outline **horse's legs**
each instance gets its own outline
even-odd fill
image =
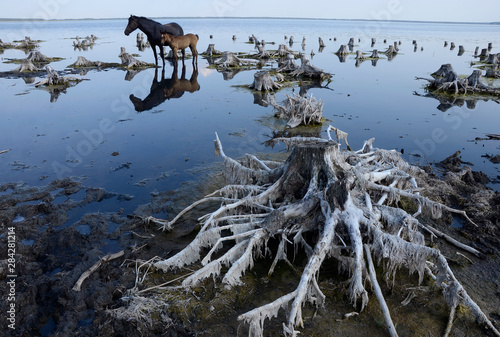
[[[190,48],[193,58],[193,64],[197,63],[198,55],[198,54],[197,50],[195,46],[190,46]]]
[[[163,64],[163,69],[165,66],[165,59],[164,50],[164,46],[160,44],[159,46],[160,52],[160,56],[162,60]]]
[[[155,65],[158,66],[157,58],[157,54],[155,45],[152,45],[153,54],[154,54]]]

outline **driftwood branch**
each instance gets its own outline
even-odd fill
[[[124,256],[124,252],[122,249],[122,251],[112,254],[108,254],[103,257],[92,266],[79,277],[72,289],[72,290],[77,291],[77,292],[81,290],[82,283],[89,277],[98,269],[105,263],[114,260],[123,256]]]

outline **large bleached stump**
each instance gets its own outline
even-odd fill
[[[220,60],[215,61],[215,64],[219,67],[226,68],[243,66],[248,64],[248,62],[241,59],[229,51],[224,51],[223,54],[222,58],[218,59]]]
[[[78,83],[83,80],[78,78],[72,77],[63,76],[61,75],[50,66],[48,64],[45,68],[47,73],[47,77],[43,80],[35,84],[35,87],[44,86],[42,85],[49,86],[59,86],[68,87],[77,83]]]
[[[182,281],[181,288],[195,287],[208,278],[228,289],[243,284],[242,276],[265,256],[273,260],[268,274],[272,274],[278,261],[294,264],[288,259],[301,250],[306,254],[307,260],[295,289],[263,305],[240,315],[238,319],[248,324],[250,337],[264,337],[264,323],[284,312],[283,332],[285,336],[297,336],[304,323],[302,310],[306,305],[320,308],[325,302],[325,296],[319,286],[318,277],[322,265],[328,260],[336,259],[340,267],[350,275],[347,288],[350,300],[355,307],[363,310],[370,299],[369,293],[372,287],[382,308],[391,337],[397,335],[390,312],[378,285],[380,277],[395,283],[397,269],[404,268],[419,275],[419,284],[428,274],[428,280],[443,290],[444,298],[450,309],[450,322],[453,322],[455,310],[458,305],[466,306],[472,315],[493,334],[500,335],[489,319],[463,288],[439,250],[426,246],[424,234],[439,233],[430,223],[425,223],[418,218],[422,213],[437,218],[444,212],[452,212],[470,221],[465,212],[450,208],[421,195],[417,180],[426,176],[424,171],[403,161],[397,152],[374,148],[371,139],[358,151],[341,150],[338,141],[301,137],[276,139],[294,149],[284,163],[266,162],[248,154],[242,161],[236,161],[224,153],[220,139],[216,136],[215,145],[217,154],[223,157],[228,185],[189,206],[170,221],[154,219],[147,219],[169,229],[187,212],[204,203],[218,201],[221,206],[199,218],[200,231],[188,246],[168,259],[152,262],[155,268],[166,272],[201,262],[201,266]],[[405,210],[398,201],[403,198],[418,211],[412,214]],[[271,249],[268,243],[271,238],[280,244]],[[376,272],[373,261],[385,265]],[[337,137],[341,138],[346,134],[337,129]],[[478,251],[469,246],[469,252],[479,255]],[[294,249],[295,253],[287,253],[287,249]]]
[[[24,59],[21,61],[21,65],[17,68],[12,71],[14,72],[22,72],[20,73],[27,72],[37,72],[42,70],[35,66],[31,60],[27,58],[28,59]]]
[[[281,85],[274,82],[271,77],[268,71],[261,71],[254,74],[254,81],[249,87],[255,90],[262,91],[273,91],[277,89],[281,88]]]
[[[278,72],[292,72],[298,69],[300,67],[296,64],[295,59],[295,57],[293,53],[288,53],[286,56],[285,60],[284,60],[280,63],[279,64]]]

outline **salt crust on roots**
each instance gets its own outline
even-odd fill
[[[394,151],[377,149],[372,146],[373,140],[367,141],[360,151],[340,150],[340,144],[334,141],[315,138],[297,138],[279,139],[294,148],[288,160],[280,166],[272,168],[255,158],[250,161],[239,162],[225,155],[220,140],[216,134],[216,152],[223,157],[231,184],[206,198],[221,194],[221,204],[218,209],[199,218],[201,229],[194,240],[183,250],[168,259],[153,263],[154,267],[165,271],[193,264],[201,260],[201,268],[184,280],[181,287],[191,287],[210,277],[228,287],[240,285],[242,274],[253,268],[256,258],[271,253],[266,243],[272,237],[282,241],[293,242],[295,249],[303,248],[309,258],[296,290],[271,302],[241,315],[237,318],[249,324],[249,336],[263,336],[265,320],[277,317],[282,308],[287,314],[287,322],[282,323],[284,336],[295,336],[300,332],[295,329],[303,326],[302,307],[307,303],[317,307],[323,305],[325,297],[318,286],[317,279],[323,261],[328,257],[336,258],[351,276],[349,280],[350,299],[355,307],[364,308],[369,299],[365,280],[372,286],[383,309],[385,302],[377,290],[378,284],[376,275],[370,269],[372,265],[371,258],[385,266],[384,278],[394,283],[397,270],[403,267],[419,274],[419,284],[427,273],[443,290],[445,301],[451,309],[450,322],[458,303],[467,306],[478,322],[500,337],[499,332],[454,276],[444,257],[438,250],[425,246],[424,233],[430,233],[429,225],[420,223],[416,216],[427,210],[436,218],[444,211],[460,214],[470,221],[465,212],[442,205],[421,195],[415,177],[425,177],[422,170],[407,163]],[[420,210],[413,216],[395,206],[401,196],[413,200]],[[287,260],[284,243],[279,245],[270,274],[277,260]],[[388,308],[383,314],[392,337],[397,335],[391,320]],[[318,232],[317,241],[311,246],[303,237],[309,231]],[[223,244],[234,242],[233,246],[223,254],[216,254]],[[338,137],[347,141],[345,133],[332,127]],[[225,275],[221,275],[223,265],[229,268]],[[302,190],[301,197],[297,190],[289,191],[293,187]],[[177,217],[168,223],[171,229]],[[309,153],[313,153],[310,158],[301,158]]]

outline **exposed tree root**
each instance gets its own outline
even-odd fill
[[[224,158],[226,176],[230,184],[190,206],[170,222],[162,222],[168,229],[184,214],[204,201],[221,201],[219,208],[199,219],[201,228],[194,240],[184,249],[168,259],[151,263],[154,267],[165,272],[201,261],[201,267],[183,281],[181,287],[190,288],[210,277],[228,288],[241,284],[243,274],[252,269],[257,258],[274,254],[271,274],[278,260],[288,261],[287,246],[293,246],[294,250],[303,249],[308,258],[296,289],[267,304],[240,315],[238,319],[248,324],[250,336],[263,336],[265,319],[274,319],[283,308],[287,319],[283,324],[284,336],[296,336],[303,325],[302,308],[307,304],[317,307],[324,305],[325,297],[318,284],[318,275],[326,258],[336,259],[341,267],[349,273],[349,296],[353,305],[363,311],[369,299],[367,284],[371,285],[381,306],[391,336],[398,336],[377,280],[381,276],[388,282],[395,283],[397,269],[404,268],[419,275],[419,284],[427,273],[443,291],[445,301],[452,311],[446,333],[452,330],[453,310],[459,304],[467,306],[478,323],[499,337],[499,332],[455,277],[443,255],[436,249],[426,246],[424,234],[432,224],[423,224],[417,217],[425,212],[438,219],[445,212],[455,212],[470,220],[464,212],[452,209],[421,195],[417,179],[425,179],[426,173],[402,160],[397,152],[373,148],[371,139],[358,151],[341,150],[337,141],[304,137],[277,139],[294,148],[288,159],[283,163],[265,162],[249,155],[242,161],[237,161],[225,155],[217,135],[215,142],[216,152]],[[400,198],[413,201],[419,210],[413,215],[396,206]],[[372,256],[377,263],[385,265],[383,275],[376,275]],[[281,243],[272,253],[267,244],[272,237]],[[337,138],[346,140],[346,134],[336,129]]]
[[[440,69],[431,75],[435,78],[431,79],[417,77],[417,79],[422,79],[428,81],[429,83],[427,87],[429,91],[444,92],[455,94],[470,94],[474,93],[497,96],[500,95],[500,88],[492,87],[485,85],[481,80],[482,77],[481,70],[474,70],[470,76],[465,78],[459,77],[450,64],[445,64],[440,67]]]

